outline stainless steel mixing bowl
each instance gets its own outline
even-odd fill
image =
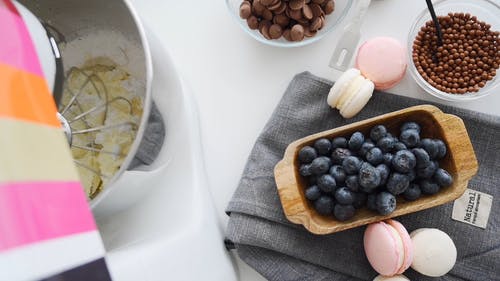
[[[22,0],[18,1],[27,8],[43,22],[52,28],[57,35],[60,44],[64,45],[65,42],[73,42],[82,38],[87,38],[91,35],[104,31],[108,31],[120,34],[125,38],[125,45],[117,46],[111,37],[108,42],[96,42],[96,44],[86,43],[81,45],[81,51],[84,56],[98,55],[104,52],[117,52],[111,49],[119,48],[124,57],[116,59],[124,61],[123,67],[140,83],[140,93],[143,103],[143,111],[137,128],[137,132],[129,151],[119,169],[112,177],[107,185],[90,203],[92,208],[96,208],[107,195],[120,187],[113,184],[127,168],[132,160],[140,144],[149,115],[152,101],[151,96],[152,64],[150,51],[143,27],[131,5],[127,1],[119,0],[90,0],[86,1],[72,0],[41,0],[37,1]],[[65,70],[69,69],[73,65],[68,65],[73,59],[66,56],[63,46],[62,55]],[[127,52],[131,49],[138,50],[132,53]]]

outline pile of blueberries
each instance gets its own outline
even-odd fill
[[[340,221],[346,221],[355,215],[356,210],[364,206],[383,215],[388,215],[396,209],[396,196],[401,195],[408,201],[416,200],[423,194],[429,195],[439,193],[440,189],[451,185],[453,180],[450,174],[439,166],[438,160],[442,159],[448,151],[445,144],[441,139],[420,138],[421,126],[414,122],[406,122],[400,128],[399,137],[392,136],[384,125],[377,125],[370,129],[369,137],[360,132],[353,133],[349,139],[342,137],[337,137],[332,140],[322,138],[315,141],[313,146],[305,146],[298,152],[298,158],[300,165],[299,174],[306,179],[307,186],[305,190],[305,197],[312,202],[317,212],[323,215],[332,215]]]

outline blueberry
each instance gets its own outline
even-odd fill
[[[413,129],[409,129],[402,132],[399,139],[403,143],[409,148],[411,148],[415,147],[419,144],[420,140],[419,132]]]
[[[310,163],[317,157],[317,153],[315,149],[313,147],[309,146],[304,146],[304,147],[300,149],[298,156],[300,163],[306,164]]]
[[[387,181],[386,187],[389,192],[395,195],[398,195],[404,192],[408,187],[410,183],[409,178],[408,176],[403,174],[397,173],[392,173],[389,177]]]
[[[362,161],[357,157],[353,156],[349,156],[345,158],[342,163],[342,166],[347,174],[356,174],[358,173],[360,168],[361,168]]]
[[[312,164],[302,164],[299,169],[299,174],[304,177],[311,176],[312,174],[310,169],[311,165]]]
[[[395,142],[394,138],[386,136],[382,138],[377,141],[377,145],[384,153],[389,152],[394,148]]]
[[[442,140],[436,139],[435,141],[438,147],[438,152],[436,156],[437,159],[443,159],[447,152],[447,150],[445,143]]]
[[[419,182],[419,185],[422,193],[430,195],[438,193],[440,189],[440,186],[436,183],[427,179],[424,179]]]
[[[407,130],[410,129],[416,130],[419,134],[421,130],[419,125],[417,123],[413,122],[406,122],[400,127],[400,131],[402,132]]]
[[[414,154],[410,151],[406,150],[402,150],[397,152],[396,153],[392,160],[392,167],[397,171],[401,173],[406,173],[408,172],[416,166],[416,158]]]
[[[305,194],[306,198],[312,201],[317,200],[321,195],[321,191],[317,185],[312,185],[305,190]]]
[[[341,165],[343,160],[347,157],[352,155],[352,153],[349,149],[343,148],[336,148],[332,153],[331,158],[334,164],[338,164]]]
[[[379,214],[383,215],[387,215],[393,212],[396,208],[396,199],[394,195],[388,192],[383,191],[378,194],[376,198],[376,208]]]
[[[420,143],[420,147],[424,149],[429,155],[431,159],[436,159],[439,153],[439,146],[437,142],[431,139],[425,138],[426,139],[422,139]]]
[[[332,148],[332,144],[331,143],[328,139],[324,138],[322,138],[317,140],[316,140],[314,144],[314,148],[315,148],[319,155],[329,156],[331,152]]]
[[[314,159],[310,165],[310,170],[312,174],[317,175],[321,175],[327,173],[329,169],[331,164],[331,160],[328,157],[322,156],[319,157]]]
[[[367,199],[367,194],[363,192],[356,192],[358,193],[354,193],[354,200],[353,205],[355,209],[358,209],[364,207],[366,203]]]
[[[370,131],[370,138],[375,141],[377,141],[387,135],[387,130],[385,126],[381,125],[375,125]]]
[[[402,150],[407,150],[407,146],[403,143],[399,141],[395,142],[395,143],[392,151],[395,152]]]
[[[377,147],[374,147],[368,151],[365,156],[366,160],[371,164],[373,165],[377,165],[383,162],[384,161],[384,157],[383,153],[381,149]]]
[[[354,193],[350,191],[347,187],[339,187],[335,192],[335,198],[338,203],[346,205],[351,204],[354,202]]]
[[[364,141],[364,135],[360,132],[355,132],[355,134],[354,132],[349,140],[348,145],[348,147],[353,151],[358,151],[361,147]]]
[[[394,155],[391,153],[384,153],[384,164],[390,167],[392,164],[392,160]]]
[[[365,162],[366,163],[363,163],[359,172],[359,183],[361,187],[361,190],[368,193],[372,192],[375,188],[379,186],[381,181],[381,176],[379,171],[369,163]]]
[[[348,220],[354,216],[355,214],[355,208],[351,205],[346,205],[336,204],[334,208],[334,215],[336,219],[340,221],[344,221]]]
[[[420,188],[418,184],[412,183],[405,191],[403,194],[404,198],[408,201],[413,201],[417,199],[421,196],[421,192]]]
[[[335,165],[331,167],[329,171],[329,174],[333,176],[337,184],[342,184],[345,182],[346,178],[346,173],[342,167],[343,166]]]
[[[332,140],[332,147],[333,149],[338,148],[347,148],[348,144],[348,142],[346,138],[342,137],[337,137]]]
[[[416,158],[417,163],[416,166],[418,168],[423,168],[428,166],[430,161],[430,158],[428,153],[422,148],[414,148],[411,150],[414,155]]]
[[[388,177],[390,173],[390,170],[388,166],[384,164],[379,164],[376,168],[379,172],[381,176],[381,180],[380,185],[382,185],[386,184]]]
[[[368,194],[367,197],[366,205],[369,210],[371,210],[376,211],[377,209],[376,200],[377,202],[377,193],[371,193],[373,194]]]
[[[434,174],[433,178],[436,183],[442,187],[446,187],[450,186],[453,182],[453,179],[451,175],[445,170],[441,168],[438,168]]]
[[[328,193],[332,192],[334,191],[336,187],[336,183],[334,178],[329,174],[327,174],[319,177],[317,181],[317,185],[323,192]]]
[[[366,153],[375,146],[372,142],[365,141],[362,145],[359,151],[358,152],[359,155],[363,157],[366,157]]]
[[[423,179],[427,179],[432,177],[436,171],[438,167],[437,163],[434,161],[429,161],[429,163],[426,167],[418,168],[417,169],[416,174],[418,178]]]
[[[358,192],[360,188],[359,186],[359,182],[358,177],[357,175],[349,175],[351,176],[347,176],[345,183],[346,185],[349,189],[350,190],[354,192]]]
[[[407,173],[406,174],[408,177],[410,182],[414,181],[415,180],[417,176],[416,174],[416,170],[414,169],[411,170]]]
[[[316,210],[319,214],[325,215],[329,215],[332,214],[334,207],[334,200],[330,196],[324,195],[320,197],[315,201],[314,202],[314,206]]]

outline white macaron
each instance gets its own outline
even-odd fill
[[[411,267],[416,271],[424,275],[434,277],[439,277],[444,275],[452,269],[456,261],[457,255],[457,249],[452,239],[444,232],[438,229],[432,228],[424,228],[413,231],[410,235],[414,245],[414,258]]]
[[[352,118],[365,106],[373,94],[374,86],[373,82],[363,77],[358,69],[352,68],[346,71],[341,75],[328,94],[327,103],[333,108],[339,109],[341,115],[345,118]]]

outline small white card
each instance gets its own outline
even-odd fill
[[[481,192],[470,189],[467,189],[461,197],[454,201],[452,216],[452,219],[485,229],[486,228],[491,209],[493,198],[491,195]]]

